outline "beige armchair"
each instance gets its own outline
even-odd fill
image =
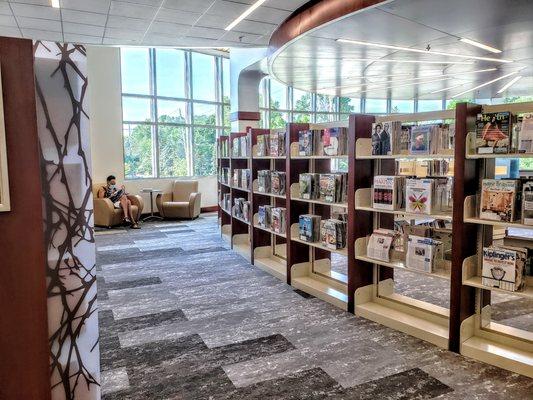
[[[165,218],[188,218],[193,219],[199,216],[201,208],[201,193],[198,192],[198,181],[186,180],[177,180],[173,182],[172,191],[159,194],[156,199],[156,204],[161,216]]]
[[[93,184],[92,188],[94,201],[94,222],[96,226],[108,227],[108,228],[123,224],[124,216],[122,209],[116,209],[111,201],[107,198],[98,198],[98,192],[101,188],[106,186],[106,184],[101,183],[99,184]],[[138,221],[144,207],[144,202],[141,196],[137,195],[127,195],[132,204],[132,211],[135,217],[136,221]]]

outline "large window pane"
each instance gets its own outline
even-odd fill
[[[226,58],[222,58],[222,75],[223,97],[223,102],[228,103],[230,102],[230,60]]]
[[[260,83],[259,86],[259,106],[262,108],[267,108],[268,106],[267,102],[268,96],[269,78],[263,78]]]
[[[194,175],[201,176],[216,175],[216,130],[213,128],[195,128],[194,133]]]
[[[230,105],[224,105],[223,108],[223,125],[226,127],[230,127],[231,125],[231,109]]]
[[[270,83],[270,105],[272,109],[281,109],[285,110],[288,108],[287,101],[287,87],[284,85],[278,82],[271,78]]]
[[[414,111],[414,101],[412,100],[392,100],[391,103],[391,113],[413,113]]]
[[[178,123],[183,124],[187,123],[187,102],[180,101],[164,100],[158,100],[157,104],[158,112],[158,121],[164,123]]]
[[[125,96],[124,95],[122,104],[123,108],[123,121],[130,121],[128,122],[136,121],[141,122],[152,121],[151,112],[151,99]]]
[[[159,126],[158,134],[159,150],[159,162],[160,176],[165,177],[188,176],[187,145],[187,131],[189,128],[181,126]]]
[[[216,126],[216,121],[217,105],[211,104],[198,103],[194,103],[193,108],[193,123],[203,125],[209,125]]]
[[[185,52],[181,50],[159,49],[156,52],[156,65],[157,87],[157,96],[186,98]]]
[[[124,153],[125,177],[128,179],[143,177],[153,177],[154,173],[152,163],[152,157],[153,151],[152,142],[152,132],[153,126],[148,124],[123,124]]]
[[[340,107],[340,112],[343,113],[356,113],[360,112],[360,108],[361,100],[357,98],[351,98],[341,97],[340,99],[339,97]]]
[[[312,111],[312,94],[308,92],[302,91],[297,89],[293,89],[293,110],[298,111]]]
[[[293,122],[300,123],[310,123],[311,121],[311,114],[298,113],[294,113],[296,114],[293,114]]]
[[[122,92],[124,93],[149,95],[151,91],[150,78],[150,54],[148,49],[124,48],[121,51],[121,64],[122,86]]]
[[[335,98],[332,96],[325,95],[321,94],[317,94],[316,97],[316,111],[319,112],[336,112],[335,105]]]
[[[418,112],[433,111],[442,110],[442,101],[440,100],[419,100],[418,103]]]
[[[270,114],[270,128],[272,129],[285,128],[288,121],[288,117],[287,113],[276,111],[271,111]]]
[[[216,101],[215,67],[215,59],[213,56],[192,52],[192,71],[193,99],[209,101]]]
[[[318,123],[327,122],[331,122],[336,120],[337,118],[336,114],[329,114],[317,113],[316,116],[316,122]]]
[[[371,114],[382,114],[387,112],[387,100],[383,99],[366,99],[365,106],[365,112]]]

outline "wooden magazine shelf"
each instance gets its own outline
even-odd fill
[[[250,129],[245,133],[231,134],[226,141],[246,134],[249,138],[250,150],[247,157],[219,157],[217,165],[231,168],[231,179],[235,168],[251,168],[251,190],[244,190],[219,183],[220,193],[231,193],[231,203],[237,197],[247,198],[251,205],[252,223],[246,223],[221,208],[219,214],[222,236],[237,251],[258,267],[293,286],[352,313],[425,340],[436,345],[531,377],[533,373],[533,339],[531,334],[490,321],[490,293],[501,293],[533,300],[533,278],[528,276],[526,288],[518,293],[484,286],[481,279],[480,250],[487,240],[508,240],[504,228],[533,229],[518,222],[506,223],[479,218],[477,198],[482,177],[489,177],[496,158],[533,158],[533,154],[477,155],[471,149],[476,118],[479,112],[510,111],[514,113],[533,112],[533,103],[486,106],[461,103],[453,110],[420,113],[378,116],[358,114],[351,115],[349,121],[320,124],[289,123],[285,130]],[[372,188],[374,175],[395,175],[396,161],[403,159],[423,160],[454,159],[453,212],[434,212],[428,215],[378,209],[372,206]],[[452,234],[451,260],[437,262],[432,273],[406,267],[405,261],[396,259],[386,263],[367,256],[367,236],[377,227],[392,229],[395,221],[402,220],[445,220],[451,228],[434,230]],[[373,156],[371,152],[371,135],[373,122],[399,121],[403,123],[448,122],[455,122],[455,149],[440,154]],[[337,210],[347,212],[347,246],[343,249],[330,249],[320,243],[311,243],[300,240],[298,222],[301,214],[315,214],[327,219]],[[303,173],[330,173],[332,165],[349,165],[346,202],[330,203],[317,199],[300,199],[299,175]],[[348,127],[347,155],[333,157],[325,156],[299,156],[298,151],[298,137],[301,130],[332,128]],[[405,271],[421,275],[421,279],[435,279],[450,287],[449,309],[441,307],[395,293],[395,275]],[[256,217],[261,205],[286,208],[286,233],[280,234],[259,225]],[[259,170],[281,171],[286,173],[286,193],[282,195],[259,192],[257,182]],[[285,156],[257,156],[257,136],[285,131]],[[332,257],[336,260],[347,259],[347,276],[333,269]]]

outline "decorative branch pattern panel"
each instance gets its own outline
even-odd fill
[[[35,63],[38,127],[41,155],[44,213],[44,224],[47,258],[48,311],[52,394],[52,400],[96,400],[100,398],[97,302],[93,208],[90,155],[86,62],[85,47],[76,45],[45,42],[35,42]]]

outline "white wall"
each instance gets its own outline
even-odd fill
[[[107,175],[114,174],[119,182],[124,182],[128,191],[133,194],[140,194],[141,188],[152,188],[164,190],[169,190],[174,179],[152,179],[124,180],[124,165],[122,131],[121,87],[120,64],[120,48],[108,47],[88,46],[87,51],[88,73],[90,96],[90,128],[92,157],[93,179],[94,183],[105,182]],[[202,194],[202,208],[218,205],[217,184],[216,176],[210,177],[199,177],[199,190]],[[149,212],[149,196],[144,194],[145,202],[145,212]]]

